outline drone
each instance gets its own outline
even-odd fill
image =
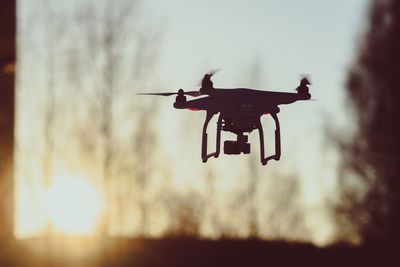
[[[236,140],[228,140],[224,142],[224,154],[231,155],[246,154],[250,154],[250,144],[248,141],[248,136],[253,130],[257,129],[259,133],[261,162],[264,166],[271,160],[279,160],[281,156],[281,148],[280,127],[279,120],[277,115],[280,111],[279,106],[293,103],[302,100],[311,100],[311,95],[309,89],[310,82],[308,78],[304,77],[300,80],[300,85],[295,89],[297,93],[268,91],[246,88],[214,88],[211,78],[216,72],[204,74],[199,91],[185,91],[181,89],[176,92],[152,93],[137,93],[141,95],[169,96],[176,95],[175,101],[173,107],[177,109],[185,109],[195,111],[206,111],[206,117],[203,127],[202,136],[201,159],[205,164],[210,157],[218,158],[220,154],[221,142],[221,131],[234,133],[237,137]],[[263,127],[261,121],[261,117],[268,114],[272,117],[275,123],[275,155],[265,156],[264,136]],[[210,120],[219,113],[217,122],[216,143],[216,147],[215,152],[208,153],[207,148],[207,143],[208,139],[207,130]],[[193,97],[189,101],[186,96]]]

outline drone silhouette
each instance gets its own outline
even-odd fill
[[[221,131],[231,132],[237,135],[236,141],[224,141],[224,154],[250,154],[250,144],[248,141],[248,136],[253,130],[258,129],[260,142],[261,163],[265,165],[272,159],[279,161],[281,154],[281,150],[280,127],[279,120],[277,115],[280,111],[279,105],[290,104],[300,100],[311,100],[308,86],[312,85],[306,77],[301,78],[300,85],[295,89],[297,93],[267,91],[245,88],[224,89],[220,88],[214,88],[211,78],[216,72],[212,72],[204,75],[201,83],[201,87],[199,91],[191,91],[185,92],[182,88],[177,92],[153,93],[139,93],[139,95],[147,95],[166,96],[177,95],[173,105],[175,109],[202,110],[206,111],[206,118],[203,126],[201,158],[204,163],[211,157],[217,158],[220,154],[221,140]],[[265,155],[263,127],[261,121],[261,116],[270,114],[275,122],[275,154],[270,156]],[[212,153],[207,153],[207,128],[211,119],[218,113],[216,140],[216,151]],[[187,100],[186,96],[195,97],[193,98],[202,97],[197,99]]]

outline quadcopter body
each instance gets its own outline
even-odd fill
[[[174,108],[179,109],[197,110],[206,111],[206,118],[203,127],[201,157],[203,162],[207,162],[210,157],[218,157],[220,153],[221,141],[221,132],[224,131],[233,133],[237,136],[237,140],[228,140],[224,142],[224,154],[246,154],[250,153],[250,144],[248,141],[248,134],[257,129],[259,133],[260,145],[261,163],[265,166],[270,159],[279,160],[281,155],[280,127],[279,120],[277,115],[280,111],[279,105],[290,104],[300,100],[309,100],[311,97],[308,86],[311,84],[306,77],[302,79],[296,93],[265,91],[247,88],[238,88],[230,89],[214,88],[211,79],[212,73],[204,76],[200,90],[196,91],[185,92],[181,89],[176,93],[142,93],[142,95],[159,95],[164,96],[177,95],[173,104]],[[270,156],[265,156],[264,136],[263,129],[261,122],[261,117],[268,114],[273,118],[276,126],[275,133],[275,154]],[[216,147],[215,152],[207,153],[207,129],[210,121],[216,114],[219,114],[217,122]],[[195,99],[187,100],[186,96],[190,96]]]

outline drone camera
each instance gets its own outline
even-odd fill
[[[244,135],[239,135],[237,141],[225,141],[224,144],[224,153],[227,154],[242,154],[240,153],[249,154],[250,152],[250,143],[248,143],[248,137]]]

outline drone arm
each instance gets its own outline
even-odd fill
[[[207,139],[208,141],[207,134],[207,128],[210,121],[214,115],[216,113],[211,113],[207,112],[206,119],[204,123],[203,129],[202,140],[202,161],[205,162],[209,159],[207,158],[213,157],[213,156],[217,158],[219,156],[220,150],[221,131],[222,125],[222,119],[221,115],[219,116],[217,126],[216,148],[216,151],[212,153],[208,154],[207,153]]]
[[[260,143],[260,144],[261,164],[266,165],[268,161],[273,159],[275,160],[279,160],[281,155],[281,151],[280,132],[280,127],[279,120],[276,113],[271,113],[271,115],[275,122],[276,127],[275,134],[275,154],[268,157],[265,157],[265,150],[264,139],[263,128],[261,122],[261,117],[260,119],[257,127],[259,131]]]

